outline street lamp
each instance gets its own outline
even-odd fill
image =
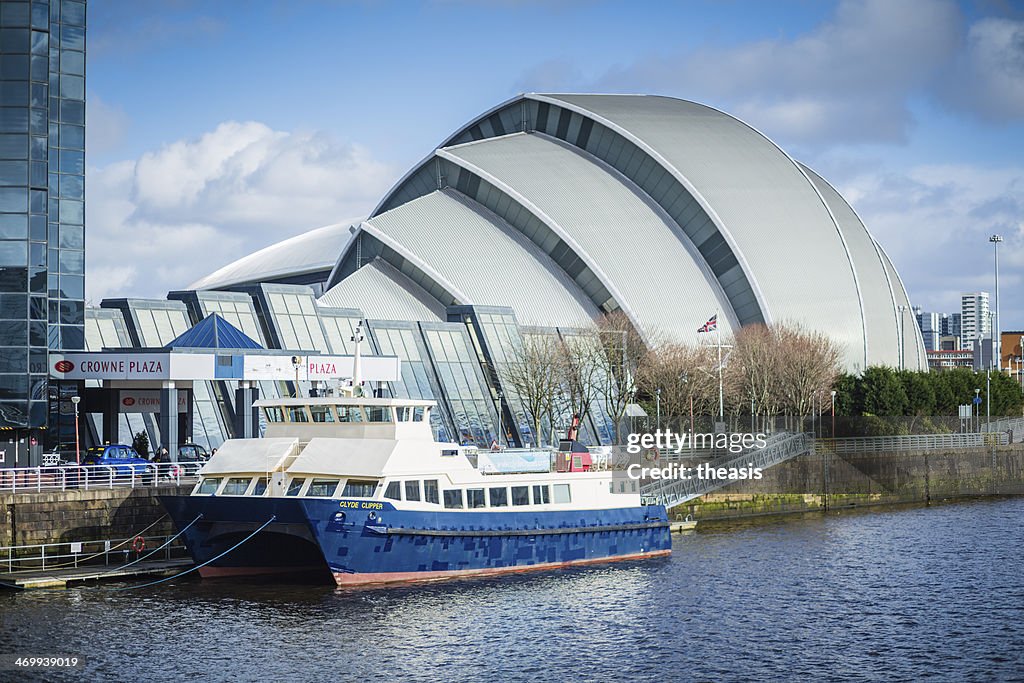
[[[80,396],[76,395],[71,397],[71,401],[74,407],[75,425],[76,462],[76,464],[80,464],[80,448],[79,425],[79,404],[81,400]]]
[[[660,387],[656,389],[656,429],[660,429],[660,403],[661,389]]]
[[[837,390],[831,390],[831,404],[832,426],[832,433],[831,435],[834,440],[835,436],[835,401],[837,393]]]
[[[995,329],[993,332],[993,361],[990,366],[994,364],[996,368],[1000,368],[1001,364],[1001,336],[999,330],[1000,321],[999,316],[999,279],[998,256],[998,246],[1003,240],[1002,235],[994,234],[989,237],[989,242],[993,243],[994,253],[995,305]]]
[[[976,388],[975,391],[976,394],[974,402],[975,409],[978,410],[977,407],[981,404],[980,397],[980,388]],[[977,431],[980,431],[980,411],[976,419]]]

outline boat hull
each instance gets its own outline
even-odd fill
[[[282,573],[310,568],[310,556],[314,548],[321,568],[343,586],[439,580],[463,576],[484,576],[667,555],[672,548],[666,512],[662,505],[596,510],[534,511],[455,511],[433,512],[398,510],[389,503],[344,500],[167,496],[163,502],[181,530],[202,513],[203,517],[185,532],[185,542],[197,563],[210,563],[199,572],[206,576]],[[231,549],[272,517],[276,517],[263,531],[239,546]]]

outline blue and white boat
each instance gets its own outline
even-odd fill
[[[430,424],[431,401],[358,397],[265,399],[255,403],[266,419],[265,438],[227,440],[206,465],[191,495],[162,498],[203,576],[311,573],[330,574],[339,585],[380,584],[545,569],[598,562],[655,557],[670,554],[671,542],[665,507],[642,504],[637,482],[618,477],[574,442],[565,442],[559,451],[512,449],[493,453],[434,440]]]

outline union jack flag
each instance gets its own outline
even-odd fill
[[[704,325],[698,328],[697,332],[700,333],[714,331],[717,329],[717,314],[709,319]]]

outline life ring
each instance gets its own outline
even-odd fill
[[[660,454],[657,449],[650,449],[644,455],[645,459],[649,462],[653,462],[658,460]]]
[[[146,543],[144,538],[140,534],[133,539],[131,546],[132,550],[137,553],[140,553],[146,549]]]

